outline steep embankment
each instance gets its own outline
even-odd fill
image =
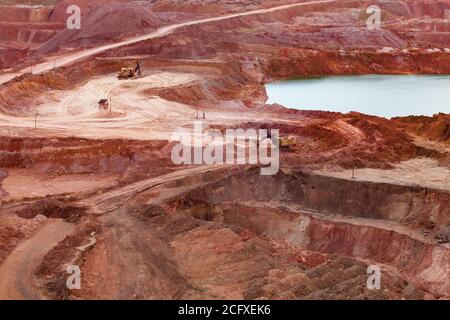
[[[434,226],[437,231],[441,230],[446,231],[450,226],[450,194],[444,190],[436,190],[420,187],[347,180],[301,172],[287,173],[281,172],[275,176],[259,176],[255,170],[246,172],[240,176],[229,177],[212,188],[200,189],[189,195],[189,201],[210,203],[215,205],[234,200],[245,202],[260,201],[296,204],[307,209],[329,214],[337,214],[348,217],[353,217],[390,220],[404,223],[417,228],[423,228],[430,225]],[[223,192],[217,192],[213,190],[223,190]]]
[[[7,69],[25,61],[30,56],[30,51],[38,45],[50,39],[60,30],[65,26],[61,21],[51,21],[52,8],[46,7],[9,6],[0,6],[0,69]]]
[[[441,142],[450,145],[450,114],[443,114],[437,114],[432,117],[418,116],[414,117],[396,118],[394,120],[405,126],[407,130],[415,134],[430,140]]]
[[[450,227],[449,212],[450,194],[446,191],[368,182],[359,182],[309,174],[302,172],[282,173],[269,177],[261,177],[254,169],[242,174],[234,175],[217,183],[196,189],[171,202],[178,209],[206,221],[221,221],[229,225],[238,226],[269,237],[287,242],[295,246],[325,253],[338,254],[371,261],[392,266],[405,276],[437,296],[448,296],[450,292],[448,268],[450,253],[448,246],[437,245],[440,231],[447,232]]]
[[[271,209],[260,203],[261,207],[233,205],[223,205],[223,222],[246,228],[258,234],[262,234],[286,241],[292,245],[318,252],[348,256],[388,265],[397,269],[400,273],[437,297],[447,297],[450,293],[450,285],[447,280],[449,276],[448,266],[450,262],[450,248],[442,246],[437,246],[417,238],[398,226],[386,223],[378,224],[374,223],[370,220],[356,219],[350,220],[344,219],[330,218],[325,215],[313,215],[299,211],[295,211]]]

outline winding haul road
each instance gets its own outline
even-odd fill
[[[50,61],[35,65],[32,69],[32,74],[38,74],[46,72],[55,68],[65,66],[109,50],[138,43],[147,40],[164,37],[183,27],[202,24],[230,19],[238,17],[263,14],[287,9],[297,7],[305,6],[313,4],[323,4],[336,2],[333,0],[321,0],[277,6],[271,8],[254,10],[211,18],[208,18],[185,22],[162,27],[153,32],[114,43],[93,48],[50,59]],[[30,71],[30,67],[28,67],[15,73],[7,73],[0,76],[0,85],[11,80],[16,77],[24,74]]]
[[[42,299],[42,298],[35,286],[34,277],[34,273],[36,269],[42,262],[47,252],[51,250],[57,243],[61,241],[68,235],[73,232],[75,227],[71,224],[60,219],[50,219],[35,235],[23,242],[16,248],[0,266],[0,300],[15,300],[20,299],[33,300]]]

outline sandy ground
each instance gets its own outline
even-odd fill
[[[143,90],[158,87],[172,86],[193,81],[197,78],[190,74],[162,73],[149,75],[140,79],[120,81],[113,75],[92,80],[77,90],[66,92],[52,92],[45,97],[41,97],[40,104],[35,110],[38,114],[37,127],[41,130],[51,130],[55,132],[91,138],[125,138],[146,139],[150,138],[149,131],[154,131],[156,138],[161,137],[167,138],[170,128],[160,124],[178,119],[191,119],[195,111],[189,107],[166,101],[157,97],[149,98],[139,93]],[[13,128],[20,127],[34,128],[34,117],[19,117],[0,115],[0,124]],[[112,116],[98,110],[98,100],[105,99],[111,99],[112,109]]]
[[[42,197],[53,195],[69,193],[90,192],[103,187],[113,184],[118,177],[113,175],[99,174],[73,174],[57,176],[53,178],[35,173],[24,169],[9,169],[8,176],[2,183],[2,189],[9,194],[3,198],[4,201],[17,200],[25,198]]]
[[[194,83],[201,80],[199,75],[186,73],[166,72],[155,72],[138,79],[128,80],[118,80],[114,74],[93,79],[76,90],[66,91],[53,91],[40,97],[35,108],[37,115],[37,130],[35,130],[35,116],[22,117],[0,114],[0,125],[8,136],[18,136],[21,129],[26,128],[31,135],[36,134],[43,136],[51,135],[106,139],[117,138],[124,138],[140,140],[154,139],[169,140],[173,132],[181,128],[193,128],[193,123],[196,111],[195,107],[175,102],[168,101],[156,96],[149,96],[143,93],[146,89],[172,87],[177,85]],[[258,113],[258,117],[250,111],[244,113],[234,108],[223,110],[218,106],[216,110],[207,110],[205,125],[216,123],[225,123],[229,125],[252,121],[256,119],[267,120]],[[98,110],[98,103],[99,99],[110,99],[112,107],[112,113]],[[274,121],[273,117],[269,120]]]
[[[367,168],[359,169],[355,169],[355,181],[365,181],[403,185],[416,186],[421,186],[438,189],[450,190],[450,168],[439,166],[436,160],[425,158],[417,158],[402,162],[396,165],[394,170],[383,170]],[[352,180],[352,170],[335,171],[323,170],[317,170],[316,174],[331,176],[343,179]]]

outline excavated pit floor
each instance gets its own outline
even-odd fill
[[[37,275],[41,293],[54,298],[56,288],[60,298],[202,299],[211,298],[234,299],[276,298],[287,299],[413,299],[450,297],[449,269],[450,246],[437,243],[434,237],[435,230],[429,230],[427,221],[448,216],[448,192],[443,190],[427,191],[436,193],[429,203],[422,188],[341,179],[288,170],[271,177],[260,176],[258,168],[202,166],[178,170],[172,173],[138,182],[73,202],[73,206],[87,208],[86,218],[76,225],[76,230],[69,230],[67,242],[76,247],[89,248],[76,255],[82,261],[83,289],[76,292],[68,292],[61,288],[61,275],[46,264],[60,265],[74,258],[73,249],[61,243],[44,255]],[[371,265],[379,266],[382,272],[382,290],[367,290],[367,268]],[[396,213],[390,211],[406,198],[415,204]],[[18,259],[15,252],[23,249],[21,244],[8,258],[3,268],[11,264],[8,259]],[[101,227],[94,233],[86,231],[93,221]],[[415,217],[426,219],[417,224],[404,222]],[[350,188],[354,184],[363,192],[363,197]],[[349,203],[357,209],[352,212],[347,210]],[[435,213],[424,218],[430,208]],[[333,190],[342,193],[337,197],[332,195]],[[441,226],[448,225],[448,221],[441,221]]]

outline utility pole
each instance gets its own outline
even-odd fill
[[[355,179],[355,169],[353,166],[352,171],[352,179]]]
[[[110,95],[110,99],[108,100],[110,100],[109,107],[109,117],[111,117],[112,113],[112,98]]]
[[[36,112],[35,117],[35,129],[37,129],[37,115],[38,115]]]

